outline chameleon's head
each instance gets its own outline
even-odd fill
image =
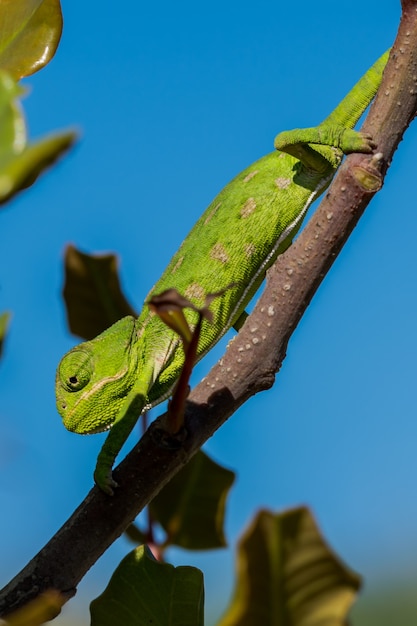
[[[63,357],[58,367],[56,377],[56,398],[57,408],[67,429],[80,434],[99,432],[110,428],[124,399],[132,387],[135,379],[137,359],[135,321],[133,317],[129,316],[122,319],[94,339],[76,346]]]

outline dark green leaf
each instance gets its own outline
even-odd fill
[[[137,545],[141,544],[146,543],[146,537],[144,533],[133,523],[131,523],[124,532],[124,535],[132,542]]]
[[[305,626],[341,626],[346,624],[346,616],[360,586],[360,578],[345,566],[325,543],[309,510],[303,507],[279,514],[263,511],[259,513],[239,542],[237,560],[237,579],[234,596],[230,606],[217,626]]]
[[[162,626],[203,626],[204,596],[203,575],[197,568],[183,566],[177,567],[156,561],[147,547],[141,546],[127,555],[115,571],[105,591],[91,603],[91,626],[143,626],[147,625]]]
[[[2,354],[4,342],[4,341],[8,325],[10,318],[10,314],[6,312],[5,312],[1,314],[0,315],[0,357]]]
[[[200,450],[173,478],[161,491],[151,503],[150,508],[153,519],[161,525],[167,534],[167,542],[184,548],[198,550],[224,547],[226,543],[223,530],[226,498],[235,477],[234,473],[222,467],[213,461]]]
[[[63,293],[66,307],[69,327],[72,333],[84,339],[92,339],[118,320],[127,315],[135,315],[134,311],[129,304],[121,290],[118,274],[118,264],[116,255],[90,255],[83,253],[72,246],[68,246],[65,256],[65,281]]]
[[[59,0],[0,0],[0,68],[7,70],[16,80],[34,73],[46,65],[55,54],[62,32],[62,14]]]

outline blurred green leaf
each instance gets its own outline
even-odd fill
[[[54,134],[28,145],[22,153],[10,159],[8,163],[0,169],[0,204],[7,202],[12,196],[33,184],[38,177],[45,169],[51,165],[72,146],[76,138],[75,132],[68,131],[60,134]]]
[[[72,246],[68,246],[65,255],[65,282],[63,292],[67,313],[68,324],[72,333],[84,339],[92,339],[124,316],[129,315],[137,316],[135,312],[131,307],[122,292],[118,275],[118,263],[116,255],[91,255],[83,253]]]
[[[199,569],[185,566],[176,567],[156,561],[147,547],[141,546],[130,553],[125,557],[115,571],[105,591],[91,603],[91,626],[143,626],[153,624],[157,626],[203,626],[204,596],[203,576]]]
[[[21,190],[32,184],[43,170],[51,164],[64,152],[71,146],[75,139],[75,133],[71,131],[53,135],[27,145],[26,129],[24,119],[17,98],[23,93],[22,89],[6,71],[0,69],[0,204],[4,203]]]
[[[60,613],[62,607],[65,602],[65,597],[57,591],[53,590],[48,590],[43,593],[17,611],[7,616],[6,626],[40,626],[53,619]]]
[[[0,356],[2,355],[5,336],[10,318],[10,314],[7,312],[3,312],[5,313],[0,314]]]
[[[213,461],[203,452],[199,451],[173,478],[161,491],[150,504],[150,509],[153,519],[161,525],[167,534],[167,543],[189,549],[198,550],[218,548],[226,545],[223,528],[225,512],[225,505],[227,496],[235,477],[234,473],[222,467]]]
[[[346,617],[360,586],[360,578],[343,564],[325,543],[309,510],[303,507],[278,514],[260,511],[239,542],[237,560],[237,580],[233,600],[218,626],[302,626],[341,626],[347,624]]]
[[[128,526],[124,532],[124,536],[132,542],[137,545],[146,543],[146,535],[133,523]]]
[[[0,0],[0,68],[7,70],[16,80],[34,73],[42,68],[52,59],[58,46],[62,31],[62,14],[59,0]]]
[[[0,170],[7,164],[9,160],[23,151],[26,145],[27,140],[25,123],[22,112],[17,100],[24,92],[23,88],[18,85],[11,75],[0,69]]]

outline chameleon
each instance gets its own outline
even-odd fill
[[[364,75],[327,118],[316,127],[286,131],[277,135],[274,144],[275,150],[255,162],[235,177],[217,196],[198,220],[171,260],[162,276],[152,289],[138,317],[126,316],[92,340],[84,342],[70,350],[58,364],[56,379],[56,405],[66,428],[74,433],[87,434],[110,430],[98,457],[94,477],[96,484],[109,495],[117,485],[112,477],[112,467],[119,452],[142,412],[167,398],[179,376],[184,360],[184,353],[179,339],[146,304],[149,298],[173,287],[197,306],[202,306],[209,292],[232,285],[209,305],[214,317],[212,324],[203,320],[198,347],[199,359],[233,326],[238,327],[247,305],[263,281],[266,271],[278,256],[288,248],[299,229],[309,206],[328,187],[344,155],[354,152],[372,153],[376,147],[370,135],[353,130],[355,125],[376,94],[388,56],[388,50]],[[196,311],[186,309],[185,314],[191,328],[196,324]]]

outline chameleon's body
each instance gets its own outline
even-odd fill
[[[319,127],[281,133],[275,140],[276,151],[258,160],[229,183],[210,205],[191,231],[149,295],[157,294],[169,288],[174,288],[201,307],[207,294],[234,284],[212,303],[213,323],[203,322],[198,352],[201,358],[237,320],[264,278],[266,270],[291,243],[311,202],[327,188],[345,152],[372,152],[373,145],[370,137],[351,130],[376,93],[387,58],[387,52],[365,75],[329,117]],[[178,336],[145,306],[138,318],[126,317],[93,340],[77,346],[62,358],[57,375],[57,407],[68,430],[84,434],[112,428],[99,456],[95,475],[96,481],[104,490],[111,492],[112,482],[110,471],[116,455],[145,406],[156,404],[166,397],[178,377],[184,358]],[[186,309],[185,313],[192,325],[196,319],[195,311]]]

